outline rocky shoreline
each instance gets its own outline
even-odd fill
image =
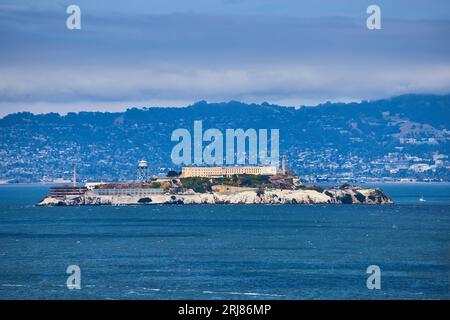
[[[99,195],[91,191],[88,191],[82,195],[73,196],[67,195],[63,197],[56,197],[48,196],[36,205],[41,206],[72,206],[95,205],[153,205],[174,204],[178,205],[199,204],[244,204],[248,205],[255,204],[354,204],[390,204],[394,202],[381,190],[373,188],[364,188],[356,186],[346,186],[338,188],[322,188],[300,189],[295,190],[287,189],[267,189],[245,188],[236,188],[232,190],[216,190],[201,193],[192,191],[180,193],[171,193],[169,192],[148,197]]]

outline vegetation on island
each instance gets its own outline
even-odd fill
[[[192,190],[197,193],[203,193],[212,192],[214,186],[220,186],[220,185],[238,188],[253,188],[258,190],[258,195],[264,194],[264,190],[269,189],[307,190],[313,190],[320,193],[327,192],[322,187],[314,185],[302,185],[295,181],[295,177],[291,175],[276,175],[272,176],[262,175],[242,174],[236,175],[211,178],[203,177],[191,177],[167,179],[153,179],[144,183],[114,183],[102,184],[95,187],[97,189],[131,189],[138,188],[149,189],[161,189],[174,193],[181,193],[187,190]],[[345,189],[352,186],[344,184],[339,189]],[[179,174],[177,171],[172,172]],[[362,201],[363,195],[360,196]]]
[[[325,191],[324,190],[322,187],[315,185],[303,185],[299,186],[295,189],[302,190],[313,190],[321,193]]]
[[[212,191],[212,184],[210,180],[211,179],[200,177],[188,177],[186,178],[181,178],[180,180],[182,184],[185,189],[191,189],[196,192],[203,193]]]
[[[170,170],[169,172],[168,170],[167,177],[177,177],[181,175],[181,172],[173,171],[175,170]]]
[[[154,181],[150,183],[149,188],[153,188],[156,189],[161,188],[161,183]]]
[[[138,201],[138,203],[144,204],[149,203],[153,202],[152,201],[152,199],[148,197],[143,197],[145,198],[140,198]]]
[[[194,177],[180,178],[180,181],[184,189],[191,189],[197,192],[208,192],[212,191],[212,185],[225,185],[229,186],[238,187],[260,188],[262,189],[270,187],[274,187],[270,180],[270,176],[243,174],[241,175],[224,176],[219,178],[212,178]]]

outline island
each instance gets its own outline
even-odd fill
[[[82,187],[73,186],[57,187],[51,187],[48,196],[38,203],[38,206],[71,206],[94,205],[152,205],[225,204],[242,204],[248,205],[265,204],[269,205],[282,204],[389,204],[393,203],[392,199],[381,190],[376,188],[366,188],[354,185],[344,184],[339,187],[331,187],[323,188],[318,186],[301,184],[295,176],[278,174],[272,175],[240,174],[217,177],[179,176],[149,179],[145,182],[115,183],[87,183]]]

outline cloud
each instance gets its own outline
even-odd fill
[[[369,0],[343,0],[339,1],[333,0],[249,0],[194,0],[190,1],[182,0],[134,0],[130,1],[108,0],[77,0],[76,4],[89,14],[117,15],[156,14],[191,13],[198,14],[233,15],[291,16],[308,17],[338,16],[355,17],[365,16],[365,9],[375,1]],[[448,0],[433,0],[431,5],[425,0],[377,0],[376,4],[383,8],[383,16],[391,18],[424,19],[447,18],[450,7]],[[57,1],[51,0],[2,0],[1,8],[12,8],[45,12],[54,11],[64,11],[67,6],[75,2],[71,0],[61,0]]]
[[[309,18],[299,17],[192,14],[97,16],[88,13],[83,15],[82,31],[65,30],[65,15],[52,12],[7,11],[3,10],[0,21],[0,35],[3,41],[0,56],[0,114],[23,110],[56,111],[70,108],[93,110],[102,109],[109,105],[114,107],[165,103],[177,105],[204,99],[211,101],[238,100],[249,102],[265,101],[294,105],[326,101],[372,99],[413,92],[450,93],[450,44],[446,39],[450,30],[450,21],[384,19],[382,31],[368,31],[365,27],[365,19],[345,18]]]
[[[69,104],[86,102],[86,106],[101,103],[123,103],[128,105],[132,101],[142,106],[147,101],[194,101],[204,99],[211,101],[238,100],[253,102],[267,101],[274,102],[289,102],[294,105],[300,105],[312,100],[354,100],[378,98],[406,93],[432,92],[439,93],[448,93],[450,86],[450,65],[430,65],[396,68],[389,65],[379,66],[363,65],[351,69],[331,63],[319,65],[304,64],[289,65],[254,65],[243,68],[201,68],[177,65],[153,66],[134,68],[123,68],[117,67],[113,69],[95,68],[78,68],[74,70],[34,69],[32,71],[24,69],[0,69],[0,73],[5,76],[0,81],[0,90],[1,102],[22,102],[26,104],[34,103]]]

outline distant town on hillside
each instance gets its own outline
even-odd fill
[[[68,113],[64,116],[54,113],[36,115],[25,112],[8,115],[0,120],[0,178],[1,182],[43,182],[61,179],[71,179],[75,164],[80,181],[129,181],[136,179],[136,163],[141,159],[147,160],[152,175],[165,175],[168,171],[182,169],[172,164],[170,155],[175,142],[171,142],[171,133],[178,128],[191,129],[195,120],[203,120],[203,128],[216,128],[223,130],[230,128],[280,129],[280,153],[286,156],[288,167],[305,181],[311,182],[374,181],[383,180],[450,181],[450,163],[449,159],[450,143],[450,95],[405,95],[388,99],[355,103],[327,103],[316,106],[286,107],[266,103],[258,104],[247,104],[235,101],[224,103],[209,103],[201,101],[185,108],[131,108],[124,112],[109,113],[97,112]]]

